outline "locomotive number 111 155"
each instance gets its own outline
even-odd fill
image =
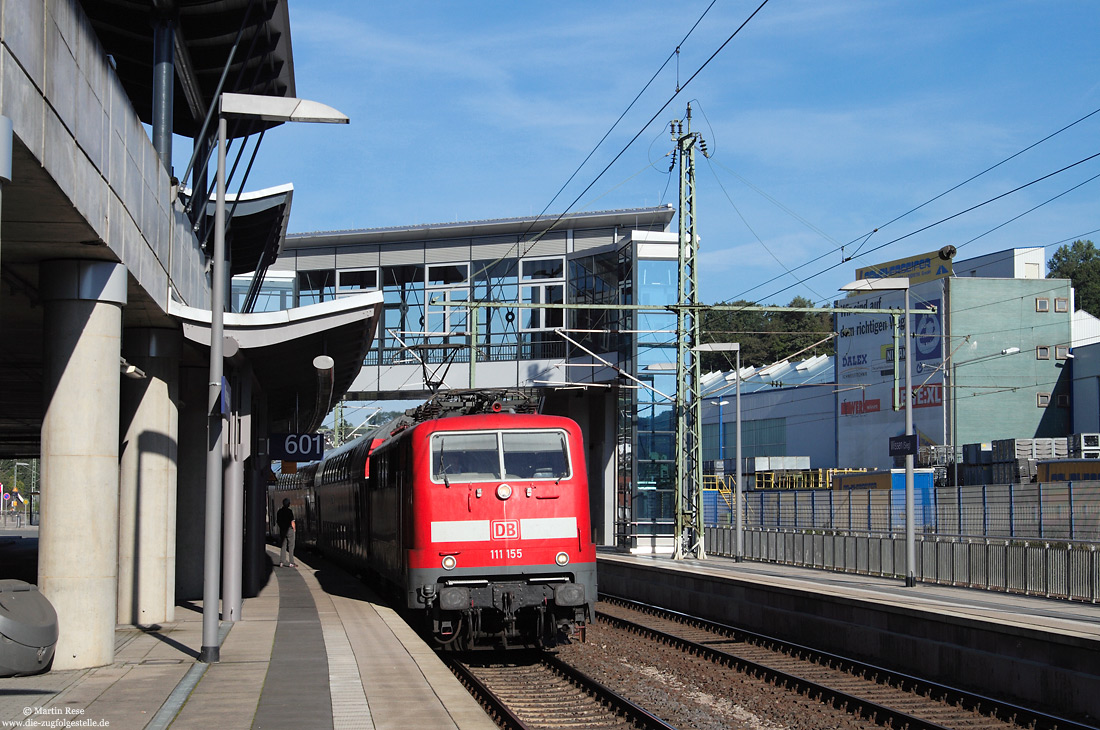
[[[490,560],[503,559],[506,557],[509,559],[521,559],[523,554],[522,549],[520,548],[511,548],[509,549],[494,549],[490,550]]]

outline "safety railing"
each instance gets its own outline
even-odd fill
[[[916,535],[916,579],[923,582],[1100,603],[1100,556],[1096,543],[1074,541],[1022,540],[932,535]],[[852,573],[897,578],[905,576],[905,538],[903,533],[881,534],[795,529],[749,527],[744,529],[744,557],[748,559]],[[709,554],[733,557],[735,553],[735,529],[729,525],[708,526],[705,531],[705,549]]]

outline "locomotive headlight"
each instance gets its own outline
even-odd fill
[[[560,552],[556,554],[555,560],[556,564],[560,566],[566,566],[569,562],[569,555],[565,552]]]
[[[451,570],[455,568],[457,564],[457,559],[452,555],[445,555],[442,560],[442,567],[446,570]]]
[[[512,487],[505,483],[498,485],[496,490],[496,494],[499,499],[504,500],[508,499],[512,494]]]

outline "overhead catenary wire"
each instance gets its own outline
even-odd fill
[[[861,257],[882,249],[983,207],[1078,166],[1100,157],[1100,153],[1096,153],[1044,175],[950,215],[928,224],[869,249],[859,257]],[[835,269],[849,261],[845,260],[831,265],[795,283],[782,288],[763,298],[771,298],[803,283]],[[746,293],[772,282],[784,275],[778,275],[743,292],[741,296]],[[820,260],[832,251],[818,256],[793,269],[797,270]],[[1085,182],[1097,179],[1094,177]]]
[[[661,106],[638,131],[592,180],[554,220],[544,233],[554,229],[583,196],[592,188],[637,140],[680,94],[715,58],[740,32],[759,12],[770,0],[764,0],[738,27],[696,70]]]
[[[530,223],[524,233],[519,236],[515,245],[521,258],[525,252],[520,247],[523,241],[568,186],[576,177],[656,79],[674,57],[677,59],[677,79],[678,77],[678,61],[680,49],[700,24],[718,0],[712,0],[674,49],[583,160],[539,213]],[[550,226],[529,243],[527,250],[541,237],[555,228],[576,203],[609,168],[610,163],[561,214],[551,222]],[[481,270],[486,271],[509,256],[506,252]],[[639,132],[616,157],[612,164],[629,148],[645,128]],[[486,296],[491,295],[492,287],[490,283]],[[681,88],[677,80],[677,95]],[[646,126],[652,123],[652,118]]]
[[[1075,126],[1080,123],[1100,113],[1100,107],[1053,132],[1004,159],[959,183],[918,205],[876,227],[871,231],[856,237],[846,244],[838,244],[833,248],[810,260],[793,268],[792,271],[797,271],[806,267],[861,240],[865,243],[871,235],[921,209],[933,202],[964,186],[1015,158]],[[751,188],[814,231],[836,245],[836,241],[800,217],[794,214],[786,207],[780,204],[772,198],[731,171],[736,176]],[[778,275],[756,285],[726,300],[730,301],[741,298],[753,291],[769,284],[784,276]],[[867,254],[902,239],[898,238],[867,252]],[[855,252],[840,263],[844,263],[856,257]],[[824,271],[827,271],[837,267],[833,266]],[[1063,171],[1069,168],[1064,168],[1054,173]],[[968,209],[962,213],[968,212],[973,209]],[[721,163],[716,163],[726,169]]]

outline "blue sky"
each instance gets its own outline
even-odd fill
[[[760,0],[719,0],[590,161],[552,204],[556,193],[699,19],[711,1],[406,2],[369,4],[347,0],[310,0],[290,4],[297,96],[327,103],[352,117],[350,126],[285,125],[268,133],[247,188],[295,183],[290,232],[379,227],[522,216],[571,210],[598,210],[675,203],[676,179],[669,174],[669,122],[693,102],[693,128],[705,136],[713,157],[697,160],[702,299],[708,302],[741,298],[782,305],[798,294],[817,302],[831,301],[858,267],[955,245],[963,258],[1018,246],[1047,246],[1079,237],[1100,241],[1100,178],[1065,192],[1100,173],[1100,157],[923,232],[914,231],[1100,152],[1100,113],[893,224],[884,224],[1100,107],[1100,7],[1092,0],[929,2],[771,0],[664,110],[660,109],[758,6]],[[582,190],[641,131],[637,139],[586,194]],[[1063,192],[1063,196],[1008,224],[1011,219]]]

